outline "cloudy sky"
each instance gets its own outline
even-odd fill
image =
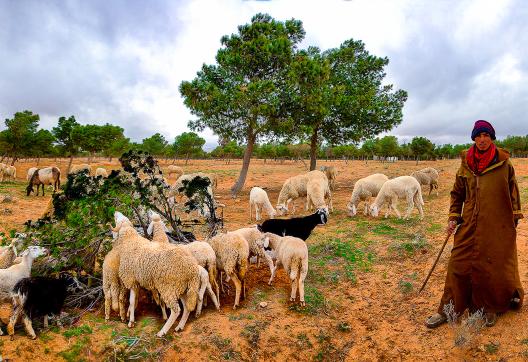
[[[414,136],[426,136],[438,144],[467,142],[474,119],[488,119],[495,125],[498,137],[528,134],[528,0],[452,1],[359,0],[343,1],[310,1],[166,0],[14,1],[0,0],[0,118],[11,118],[15,112],[28,109],[40,115],[42,128],[52,128],[60,116],[75,115],[79,122],[101,124],[108,122],[124,126],[126,136],[138,141],[158,131],[170,140],[187,129],[187,121],[192,118],[178,92],[180,81],[193,79],[203,63],[212,64],[223,35],[237,32],[237,25],[248,23],[256,12],[266,12],[278,20],[301,19],[307,34],[301,47],[315,45],[323,49],[333,48],[350,38],[363,40],[371,53],[390,58],[386,80],[409,93],[402,124],[390,133],[407,142]],[[203,134],[211,148],[217,138],[207,130]]]

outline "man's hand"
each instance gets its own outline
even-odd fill
[[[446,229],[446,233],[450,235],[454,232],[457,225],[457,222],[455,220],[452,220],[448,221],[448,224]]]

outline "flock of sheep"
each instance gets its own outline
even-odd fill
[[[316,226],[325,224],[332,209],[332,192],[336,187],[337,171],[333,166],[287,178],[282,187],[274,209],[265,190],[256,186],[250,190],[250,221],[254,210],[257,222],[261,220],[263,210],[270,216],[262,224],[222,233],[204,241],[194,241],[188,244],[174,244],[169,241],[166,225],[158,214],[149,211],[150,223],[146,235],[142,235],[129,219],[119,211],[115,213],[115,227],[111,227],[113,242],[111,251],[106,255],[102,265],[105,319],[109,320],[112,311],[117,312],[123,322],[128,318],[128,327],[134,327],[139,288],[149,292],[160,307],[165,323],[157,335],[162,337],[170,330],[183,309],[176,331],[183,330],[191,311],[198,317],[209,299],[217,310],[220,306],[220,291],[224,292],[224,284],[232,281],[235,288],[234,310],[240,305],[240,299],[246,296],[245,280],[250,260],[255,256],[257,264],[264,258],[270,270],[269,286],[273,281],[278,267],[282,266],[291,282],[290,301],[295,302],[299,293],[299,303],[304,306],[304,283],[308,270],[308,250],[305,241]],[[11,245],[0,249],[0,299],[12,299],[13,311],[7,331],[12,337],[14,324],[22,316],[28,336],[35,338],[31,323],[31,317],[43,316],[47,325],[47,315],[59,314],[66,294],[79,285],[66,276],[58,279],[39,277],[29,277],[33,260],[47,251],[32,245],[17,259],[15,246]],[[408,207],[405,217],[409,217],[415,205],[423,218],[421,185],[428,185],[431,191],[438,186],[438,172],[431,167],[389,180],[384,174],[371,175],[356,181],[347,209],[352,217],[356,214],[361,201],[365,202],[364,213],[377,216],[383,205],[387,206],[386,218],[391,209],[401,218],[397,205],[398,199],[406,199]],[[60,186],[60,171],[55,167],[28,170],[28,196],[34,185],[47,185]],[[177,176],[177,181],[168,193],[176,199],[178,187],[185,180],[198,176],[207,177],[212,182],[208,191],[213,197],[217,182],[215,175],[200,173],[186,175],[180,167],[169,166],[168,174]],[[313,213],[306,216],[276,219],[275,216],[295,211],[295,199],[306,198],[305,209]],[[78,165],[71,172],[87,169],[91,173],[90,165]],[[52,294],[43,299],[42,290],[50,290]],[[106,169],[97,170],[95,174],[105,177]],[[369,205],[372,196],[375,200]],[[166,307],[170,310],[168,317]]]

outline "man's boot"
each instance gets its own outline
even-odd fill
[[[425,323],[425,324],[427,327],[432,329],[437,327],[447,322],[447,317],[443,314],[437,313],[427,319]]]

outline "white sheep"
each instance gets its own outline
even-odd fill
[[[428,186],[430,187],[429,192],[429,196],[434,188],[436,190],[436,194],[438,197],[438,184],[439,174],[437,170],[431,167],[429,167],[416,171],[412,172],[410,176],[416,178],[418,182],[422,185]]]
[[[252,219],[252,207],[255,211],[255,217],[257,221],[261,221],[261,209],[264,209],[270,218],[275,218],[276,212],[270,202],[267,194],[265,190],[259,187],[253,187],[250,192],[249,202],[250,206],[250,222]]]
[[[137,234],[133,235],[134,229],[126,224],[121,224],[117,233],[120,238],[125,232],[127,236],[118,247],[120,254],[119,277],[123,285],[130,290],[129,305],[129,328],[135,324],[135,313],[136,296],[140,286],[154,293],[158,293],[160,298],[171,310],[171,314],[161,330],[157,334],[158,338],[164,336],[174,323],[180,312],[178,300],[182,300],[183,308],[183,315],[175,331],[183,330],[189,315],[197,306],[203,286],[202,282],[207,279],[207,275],[202,272],[195,259],[176,247],[160,246],[161,244],[148,241]]]
[[[20,279],[29,277],[31,271],[33,260],[38,257],[47,253],[46,249],[39,246],[29,246],[21,255],[22,260],[19,264],[14,264],[8,268],[4,269],[0,269],[0,301],[5,301],[10,300],[10,293],[14,286]]]
[[[61,173],[58,168],[53,166],[54,167],[48,167],[36,170],[32,175],[29,181],[29,183],[26,189],[28,197],[33,190],[33,186],[37,186],[37,195],[38,197],[39,187],[42,186],[42,193],[44,197],[44,185],[53,185],[54,192],[58,190],[60,186],[60,179]]]
[[[312,207],[318,210],[324,210],[328,214],[329,209],[333,211],[331,191],[329,185],[328,181],[325,176],[325,178],[313,178],[308,180],[307,185],[307,200],[306,209],[311,211]]]
[[[405,215],[405,219],[409,218],[415,205],[418,209],[420,214],[420,218],[423,219],[423,211],[422,207],[424,204],[421,192],[421,186],[415,178],[410,176],[402,176],[386,181],[381,188],[374,202],[370,207],[370,214],[375,217],[377,217],[382,206],[386,203],[389,205],[385,217],[388,217],[391,207],[394,211],[399,219],[401,215],[397,208],[397,204],[399,197],[407,200],[408,207]]]
[[[91,166],[88,164],[80,164],[78,165],[73,165],[70,170],[69,173],[70,174],[74,174],[85,170],[88,171],[88,175],[92,174],[91,173]]]
[[[376,197],[378,194],[382,186],[389,178],[383,174],[377,173],[360,179],[355,183],[350,200],[347,206],[350,216],[355,216],[357,213],[358,206],[361,201],[365,202],[364,203],[364,215],[368,215],[368,208],[371,197]]]
[[[171,177],[171,175],[175,175],[176,179],[177,179],[184,174],[184,172],[183,168],[175,165],[169,165],[167,168],[168,172],[167,170],[168,177]]]
[[[227,276],[227,281],[232,279],[236,289],[235,300],[233,308],[234,310],[239,305],[240,297],[248,266],[249,248],[247,241],[243,237],[236,233],[229,232],[224,234],[219,234],[208,240],[207,241],[213,249],[216,255],[217,270],[225,272]],[[245,287],[242,294],[245,299]]]
[[[314,170],[307,173],[291,177],[287,179],[284,183],[279,195],[276,207],[278,215],[283,215],[288,212],[289,203],[296,200],[298,198],[307,196],[307,184],[309,180],[314,179],[324,178],[328,181],[326,175],[322,172],[318,170]],[[294,205],[292,213],[295,213],[295,205]]]
[[[102,176],[104,178],[108,177],[108,174],[106,169],[101,167],[97,167],[95,173],[95,177]]]
[[[308,270],[308,249],[306,243],[301,239],[290,236],[281,237],[271,233],[265,233],[259,241],[259,245],[263,248],[270,247],[276,254],[276,261],[268,284],[271,285],[276,274],[277,268],[282,265],[288,276],[291,282],[291,290],[290,301],[295,301],[298,287],[301,306],[305,306],[304,293],[304,283]]]
[[[268,254],[264,253],[260,246],[258,244],[258,240],[262,238],[262,234],[256,226],[250,227],[242,228],[232,231],[232,233],[236,233],[243,237],[246,241],[248,245],[249,249],[249,258],[256,256],[257,260],[257,266],[260,267],[260,258],[264,258],[267,262],[271,273],[273,268],[273,261],[269,258]]]
[[[4,177],[6,177],[12,180],[13,181],[15,181],[16,177],[16,167],[14,166],[6,166],[1,170],[0,171],[0,182],[2,182],[4,181]]]

